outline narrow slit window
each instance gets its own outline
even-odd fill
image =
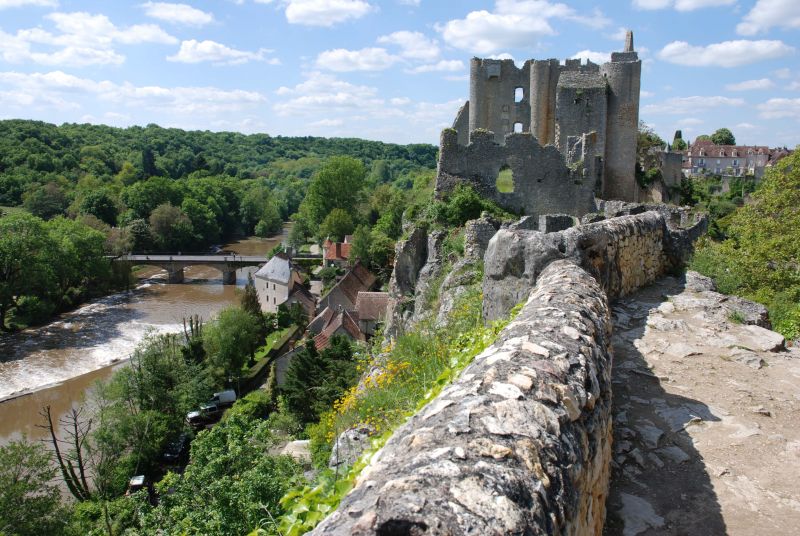
[[[522,101],[524,97],[524,91],[522,87],[517,87],[515,90],[515,102],[518,103]]]

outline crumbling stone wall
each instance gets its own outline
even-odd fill
[[[312,533],[317,534],[379,535],[396,534],[460,534],[601,535],[604,523],[611,454],[611,332],[608,298],[624,295],[650,282],[683,260],[694,239],[705,229],[705,218],[685,228],[668,225],[669,211],[639,213],[640,206],[620,203],[607,205],[606,210],[631,214],[551,233],[532,231],[528,222],[499,230],[489,242],[484,259],[484,314],[491,319],[506,314],[518,301],[527,300],[523,308],[490,348],[478,355],[453,384],[394,433],[383,449],[375,455],[339,508]]]
[[[606,296],[596,280],[574,263],[562,260],[553,263],[543,272],[520,314],[500,335],[442,394],[400,428],[361,474],[354,488],[344,499],[338,509],[312,532],[317,535],[462,534],[498,535],[513,534],[542,535],[601,535],[604,521],[611,454],[611,327]]]
[[[669,270],[683,264],[691,251],[693,242],[706,230],[707,220],[702,218],[689,228],[670,227],[663,213],[650,211],[640,214],[617,217],[552,233],[524,230],[501,229],[490,242],[485,258],[484,271],[484,317],[489,320],[500,318],[525,297],[546,267],[555,260],[570,259],[595,277],[611,299],[622,296],[652,282]]]
[[[595,209],[594,193],[598,178],[598,160],[593,155],[592,135],[583,136],[582,153],[572,167],[568,166],[562,154],[553,146],[542,147],[530,133],[509,134],[504,145],[497,144],[491,131],[476,131],[472,133],[470,145],[463,146],[458,143],[458,135],[455,130],[449,129],[442,132],[435,195],[441,198],[461,183],[471,184],[478,193],[513,213],[539,216],[550,213],[560,213],[580,216]],[[510,193],[498,192],[496,180],[501,169],[506,166],[510,167],[514,180],[514,191]]]

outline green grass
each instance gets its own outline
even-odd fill
[[[20,206],[11,207],[7,206],[0,206],[0,216],[9,215],[15,213],[20,213],[27,212],[26,209]]]
[[[514,182],[513,177],[512,170],[507,168],[500,171],[497,178],[496,182],[496,186],[499,192],[504,193],[514,193]]]
[[[272,332],[266,338],[264,345],[258,348],[255,353],[252,363],[245,363],[242,368],[243,375],[247,375],[251,371],[252,367],[259,363],[263,359],[268,356],[269,353],[272,349],[275,343],[283,337],[292,327],[282,329]]]

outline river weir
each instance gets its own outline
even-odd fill
[[[255,268],[237,270],[236,285],[223,285],[221,271],[204,266],[186,268],[185,281],[179,284],[166,284],[166,272],[149,266],[137,272],[138,283],[134,289],[95,300],[59,317],[49,324],[0,337],[0,445],[25,434],[30,438],[41,437],[43,432],[35,426],[41,423],[39,412],[44,405],[51,405],[54,415],[60,415],[82,402],[86,392],[98,380],[108,378],[115,367],[124,366],[136,347],[149,332],[180,332],[183,328],[183,319],[196,314],[207,321],[225,307],[239,302],[238,290],[246,284],[247,277]],[[247,238],[222,247],[242,255],[265,255],[287,235],[285,229],[282,235],[269,239]]]

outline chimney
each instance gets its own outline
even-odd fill
[[[624,52],[634,52],[633,36],[633,32],[629,29],[626,33]]]

